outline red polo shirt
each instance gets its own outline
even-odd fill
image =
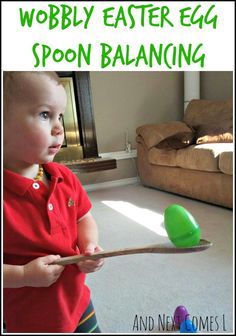
[[[38,257],[53,254],[64,256],[79,254],[79,250],[77,246],[77,220],[86,214],[91,209],[91,204],[77,177],[67,168],[56,163],[50,163],[43,166],[50,179],[49,189],[41,182],[37,182],[14,173],[8,170],[4,170],[4,220],[3,229],[4,263],[12,265],[23,265]],[[48,287],[38,287],[5,288],[3,305],[4,309],[4,319],[6,323],[8,332],[46,332],[62,332],[73,332],[76,328],[78,322],[89,302],[90,296],[88,287],[84,284],[85,274],[79,271],[78,265],[67,265],[57,282]]]

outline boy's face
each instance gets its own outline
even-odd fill
[[[63,135],[62,119],[66,106],[66,94],[62,85],[58,85],[55,81],[48,76],[30,73],[20,75],[20,86],[10,101],[8,110],[4,118],[4,162],[9,164],[13,160],[16,165],[25,165],[39,163],[44,163],[52,161],[54,157],[59,150],[63,142],[64,134]]]

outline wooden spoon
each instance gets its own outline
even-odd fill
[[[132,248],[118,249],[120,250],[104,251],[98,252],[88,256],[86,255],[77,255],[66,257],[60,258],[52,263],[53,264],[62,265],[66,265],[76,263],[87,260],[94,260],[102,258],[106,258],[110,257],[142,253],[163,253],[167,254],[184,253],[188,253],[202,251],[208,248],[214,244],[206,240],[200,239],[199,245],[190,247],[177,247],[170,245],[151,245],[140,247]]]

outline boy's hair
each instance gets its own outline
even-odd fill
[[[18,87],[19,89],[20,77],[21,75],[28,74],[34,74],[47,76],[53,80],[59,85],[61,84],[60,79],[56,72],[50,71],[4,71],[3,74],[3,111],[6,111],[9,105],[9,103],[16,94],[17,88]]]

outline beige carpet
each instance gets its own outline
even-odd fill
[[[173,316],[175,308],[180,305],[184,305],[190,314],[190,318],[198,329],[198,333],[233,333],[233,307],[233,212],[227,209],[137,185],[131,185],[90,192],[88,194],[93,204],[92,212],[98,224],[100,232],[100,242],[104,250],[158,243],[164,243],[168,241],[163,225],[163,213],[166,207],[173,203],[181,205],[191,212],[201,227],[202,237],[213,242],[214,246],[203,252],[173,255],[163,254],[143,254],[117,257],[106,259],[105,265],[99,272],[88,275],[87,282],[91,289],[94,304],[102,333],[177,333],[173,328]]]

